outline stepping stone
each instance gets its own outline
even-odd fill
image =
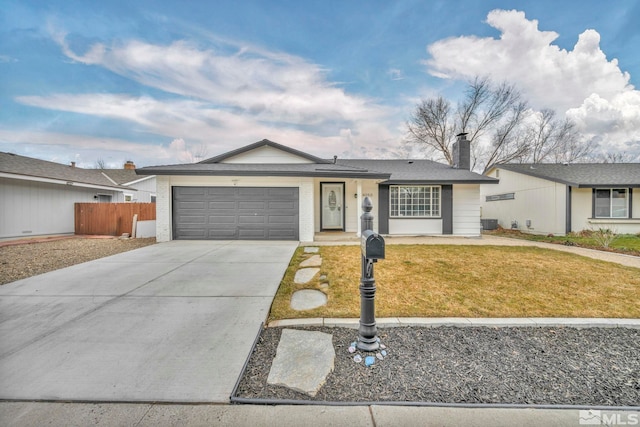
[[[302,268],[304,269],[299,269],[296,273],[294,277],[294,282],[297,284],[305,284],[309,282],[320,270],[319,268]]]
[[[307,394],[313,398],[325,382],[328,375],[334,368],[335,353],[332,341],[332,335],[321,332],[283,329],[276,353],[267,380],[268,384],[283,386]]]
[[[323,282],[325,283],[321,283],[320,286],[321,289],[328,289],[329,287],[329,283]]]
[[[300,263],[300,267],[317,267],[321,266],[322,262],[322,258],[318,255],[314,255],[312,256],[306,260]]]
[[[327,302],[327,296],[322,292],[317,290],[305,289],[293,293],[290,304],[293,309],[298,311],[305,310],[313,309],[325,305]]]
[[[318,247],[305,247],[304,249],[304,253],[318,253],[319,249]]]

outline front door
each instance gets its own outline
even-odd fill
[[[344,183],[321,183],[321,199],[322,211],[321,226],[322,230],[344,230]]]

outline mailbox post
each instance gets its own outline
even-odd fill
[[[361,303],[361,310],[357,348],[366,351],[374,351],[379,349],[379,343],[377,340],[377,330],[375,318],[375,294],[376,290],[373,265],[379,259],[385,259],[385,243],[383,237],[372,231],[373,225],[373,216],[371,213],[373,206],[369,197],[365,197],[362,203],[363,213],[361,217],[361,227],[362,231],[361,242],[361,248],[362,252],[361,259],[362,264],[360,289]]]

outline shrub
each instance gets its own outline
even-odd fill
[[[613,230],[606,228],[600,228],[591,231],[591,237],[601,246],[607,249],[614,240],[618,237],[617,233]]]

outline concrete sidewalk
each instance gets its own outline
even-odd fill
[[[540,426],[551,427],[580,426],[580,420],[601,420],[620,425],[633,425],[640,422],[640,412],[628,410],[581,411],[577,409],[487,408],[382,406],[299,406],[225,405],[172,405],[150,404],[90,404],[66,403],[0,402],[0,424],[7,427],[48,426],[166,426],[249,426],[253,427],[270,426],[347,426],[351,427],[432,426],[446,427],[453,426],[529,427]]]

